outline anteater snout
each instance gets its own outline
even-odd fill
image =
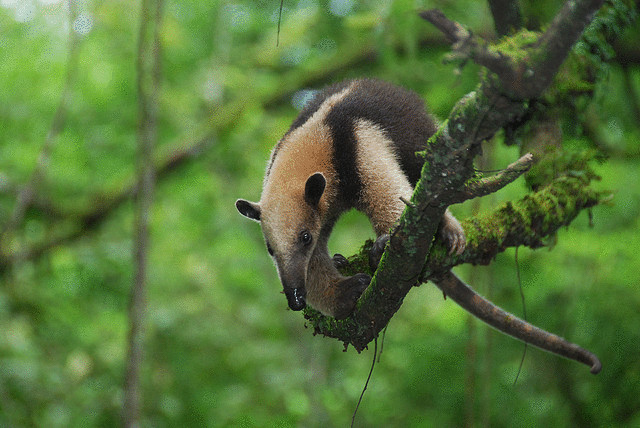
[[[292,288],[290,289],[285,289],[285,294],[287,298],[288,302],[289,308],[295,311],[300,311],[306,307],[306,299],[305,301],[306,292],[305,288]]]

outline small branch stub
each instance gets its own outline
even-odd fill
[[[523,174],[527,172],[535,162],[534,156],[529,152],[515,162],[506,167],[506,168],[493,176],[474,181],[466,185],[459,193],[459,197],[456,202],[460,202],[494,193],[514,181]]]

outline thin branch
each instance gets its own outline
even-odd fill
[[[419,12],[420,17],[428,21],[444,34],[447,40],[452,44],[458,43],[472,38],[472,34],[460,24],[447,18],[446,17],[443,12],[437,9],[424,10],[426,11]]]
[[[134,427],[140,426],[141,395],[140,386],[140,369],[143,357],[144,323],[146,307],[147,265],[149,246],[149,218],[152,205],[155,177],[153,151],[157,138],[157,115],[158,97],[161,75],[161,58],[159,34],[162,14],[162,0],[143,0],[142,4],[137,63],[137,79],[139,114],[138,145],[138,185],[135,215],[135,242],[134,255],[135,275],[132,286],[129,310],[129,319],[130,327],[128,341],[128,352],[124,391],[123,426]]]
[[[466,185],[459,194],[460,196],[456,203],[494,193],[512,182],[530,169],[534,162],[534,158],[532,154],[528,153],[515,162],[511,164],[506,168],[493,176],[474,181]]]
[[[452,44],[453,53],[449,55],[449,59],[460,59],[464,60],[470,58],[479,65],[481,65],[496,73],[503,80],[507,81],[514,78],[514,71],[509,57],[490,49],[488,44],[482,39],[476,36],[470,31],[466,29],[460,24],[447,18],[440,10],[432,9],[418,13],[422,18],[428,21],[441,31],[444,35]]]
[[[44,142],[29,180],[18,192],[13,210],[8,220],[0,230],[0,253],[4,252],[12,236],[22,223],[27,209],[34,199],[36,189],[44,176],[49,165],[50,158],[59,134],[63,130],[67,115],[69,101],[76,78],[78,67],[78,57],[79,47],[78,36],[73,29],[73,23],[77,16],[76,0],[68,0],[69,12],[68,16],[69,28],[69,48],[67,58],[66,74],[60,99]]]
[[[279,41],[281,26],[282,15],[283,7],[284,0],[281,0],[279,10],[277,28],[277,34],[276,47],[280,46],[279,45]]]

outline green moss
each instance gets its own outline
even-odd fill
[[[597,152],[592,150],[578,151],[566,151],[553,147],[547,147],[546,151],[542,156],[539,162],[533,166],[529,172],[525,175],[527,184],[534,190],[543,186],[562,176],[567,176],[576,178],[582,183],[587,184],[592,180],[599,180],[600,178],[594,171],[589,163],[594,160],[599,160]]]
[[[339,268],[340,273],[345,276],[350,276],[354,275],[358,273],[371,273],[369,267],[369,260],[368,256],[373,244],[373,240],[366,240],[358,252],[347,259],[348,263],[347,265]]]
[[[494,44],[490,47],[490,51],[509,57],[515,63],[523,62],[528,60],[529,50],[527,49],[534,45],[538,40],[540,33],[531,31],[524,29],[513,35],[501,38],[498,42]]]

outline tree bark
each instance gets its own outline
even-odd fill
[[[519,5],[517,0],[489,0],[489,4],[494,21],[494,25],[498,36],[504,36],[521,28],[522,24],[522,20]]]
[[[143,0],[142,5],[140,30],[138,44],[137,69],[137,79],[139,114],[138,143],[138,177],[135,214],[134,266],[135,272],[132,285],[129,308],[129,325],[127,364],[125,376],[123,416],[123,426],[128,427],[140,427],[141,407],[141,396],[140,373],[143,358],[144,342],[144,328],[146,305],[147,267],[149,248],[149,234],[150,212],[152,207],[155,176],[153,153],[157,138],[158,94],[161,77],[161,56],[159,34],[162,12],[162,0]]]
[[[489,47],[458,24],[449,20],[439,11],[428,11],[420,14],[435,24],[454,44],[454,49],[488,68],[491,72],[484,77],[477,90],[461,99],[435,135],[430,138],[421,179],[391,238],[371,283],[360,299],[353,314],[345,320],[337,321],[310,309],[305,310],[305,315],[311,322],[316,333],[336,338],[360,351],[378,335],[401,305],[404,298],[413,286],[462,262],[486,263],[507,246],[540,246],[543,238],[572,221],[581,209],[597,204],[602,195],[592,190],[582,180],[561,177],[545,188],[527,196],[517,203],[509,203],[495,212],[491,221],[481,226],[482,220],[475,219],[463,225],[468,236],[467,250],[460,256],[448,256],[441,245],[436,245],[426,266],[425,265],[439,222],[448,206],[456,202],[478,181],[472,164],[482,141],[491,137],[503,126],[520,118],[526,110],[530,98],[540,97],[571,48],[603,1],[568,1],[546,33],[538,37],[537,43],[524,42],[518,49],[516,58],[511,51]],[[556,50],[540,56],[540,46]],[[530,76],[528,70],[535,70]]]

